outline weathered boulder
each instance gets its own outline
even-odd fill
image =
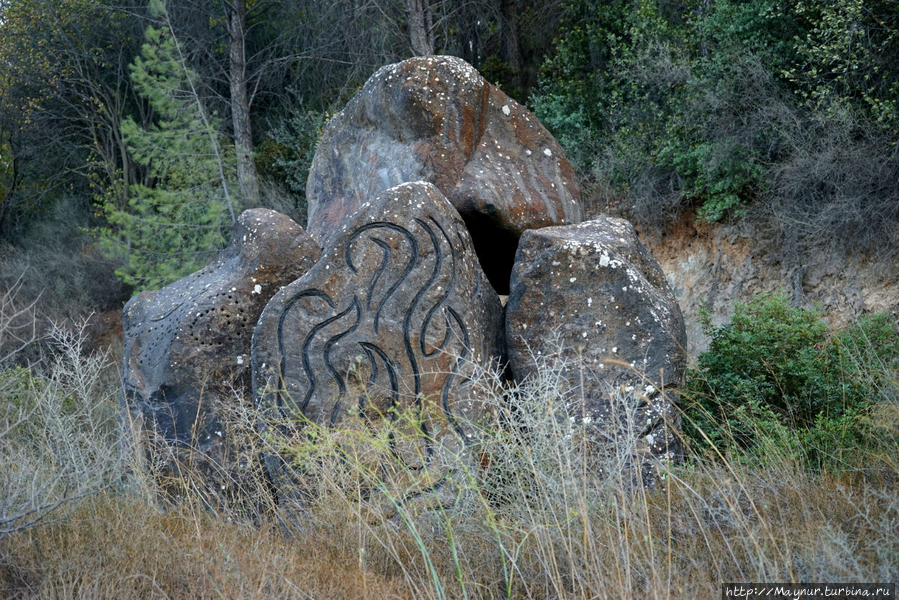
[[[580,415],[597,431],[597,439],[618,436],[619,442],[633,443],[634,463],[640,463],[644,482],[650,484],[655,477],[654,467],[659,459],[672,460],[679,456],[677,394],[684,373],[686,340],[683,317],[662,270],[637,237],[633,225],[622,219],[603,218],[574,225],[525,232],[521,239],[511,280],[511,291],[506,310],[506,342],[513,377],[520,382],[534,373],[542,357],[553,356],[561,364],[575,414]],[[629,436],[620,436],[622,426],[630,428]]]
[[[235,397],[235,391],[251,401],[250,347],[253,329],[266,303],[281,286],[294,280],[307,271],[321,255],[318,245],[291,219],[272,210],[258,209],[244,211],[233,229],[229,246],[207,267],[158,291],[140,293],[129,301],[124,310],[125,345],[123,366],[124,404],[136,429],[149,431],[151,447],[161,441],[172,453],[152,452],[155,464],[170,462],[166,467],[175,473],[187,461],[207,476],[206,486],[220,488],[233,466],[233,450],[214,409],[215,402]]]
[[[391,453],[406,464],[405,477],[443,448],[458,452],[475,434],[471,424],[482,416],[482,407],[467,393],[466,382],[475,367],[501,355],[502,308],[498,297],[481,271],[464,223],[440,191],[430,183],[418,182],[396,186],[361,204],[328,240],[321,259],[308,273],[276,294],[262,313],[253,338],[252,359],[256,398],[271,431],[287,436],[301,433],[308,425],[352,429],[359,423],[376,428],[398,419],[408,425],[402,435],[391,436]],[[294,497],[295,473],[283,466],[283,456],[270,455],[265,461],[281,497]],[[431,472],[428,480],[403,484],[420,493],[443,485]]]
[[[499,293],[506,293],[518,237],[527,229],[580,222],[583,217],[580,194],[572,168],[561,147],[530,112],[483,79],[473,67],[456,57],[437,56],[411,59],[381,68],[326,128],[319,143],[307,180],[308,233],[321,242],[371,197],[398,184],[422,180],[433,183],[459,211],[468,226],[486,274]]]

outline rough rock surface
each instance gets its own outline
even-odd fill
[[[675,431],[679,423],[674,405],[684,372],[686,338],[682,315],[660,267],[640,242],[632,225],[625,220],[606,218],[563,227],[550,227],[523,234],[513,271],[506,317],[506,335],[511,371],[518,382],[533,374],[541,357],[561,358],[572,403],[583,403],[573,412],[593,423],[599,437],[615,435],[612,429],[626,425],[628,410],[635,435],[634,456],[642,456],[644,483],[652,483],[654,459],[678,457],[679,447]]]
[[[459,451],[474,433],[470,423],[482,417],[482,407],[466,393],[466,380],[476,363],[483,363],[501,355],[502,306],[478,264],[464,222],[438,189],[427,182],[398,185],[364,203],[330,238],[320,261],[305,275],[276,294],[265,309],[254,333],[252,355],[257,402],[270,423],[286,435],[298,432],[283,424],[303,416],[317,426],[350,428],[361,421],[369,426],[413,412],[417,430],[397,438],[391,451],[414,470],[414,462],[430,458],[440,446]],[[268,456],[265,462],[282,495],[291,496],[292,472],[283,468],[280,456]],[[442,482],[433,480],[419,484],[421,489],[438,487]]]
[[[583,217],[579,190],[570,164],[558,143],[529,111],[485,81],[471,65],[455,57],[414,58],[381,68],[327,126],[318,145],[307,182],[308,232],[321,242],[369,198],[402,182],[431,181],[450,201],[466,221],[488,277],[500,293],[505,293],[518,237],[527,229],[580,222]]]
[[[666,231],[664,236],[653,230],[641,231],[641,238],[662,267],[684,314],[688,335],[688,355],[694,359],[709,348],[710,339],[703,327],[704,314],[711,318],[712,325],[718,326],[731,321],[735,302],[748,302],[759,292],[786,293],[794,306],[817,307],[830,327],[843,328],[865,314],[880,311],[890,311],[899,319],[899,263],[855,255],[844,255],[823,251],[813,256],[790,255],[784,248],[777,232],[743,220],[735,224],[708,224],[697,221],[694,214],[687,214]]]
[[[251,399],[250,347],[253,329],[265,305],[280,287],[304,274],[321,255],[318,245],[291,219],[271,210],[255,209],[244,212],[233,229],[230,244],[209,266],[158,291],[141,293],[130,300],[124,310],[125,345],[123,366],[124,404],[138,430],[142,428],[174,447],[173,463],[190,461],[214,481],[223,480],[232,466],[232,450],[213,408],[216,400],[232,398],[234,389]],[[155,455],[156,462],[165,462],[165,457]]]

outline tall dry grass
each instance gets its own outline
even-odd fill
[[[211,511],[203,501],[187,498],[173,505],[126,466],[134,450],[118,447],[109,415],[117,411],[115,394],[97,393],[100,370],[82,370],[86,377],[65,379],[76,387],[57,387],[59,402],[90,398],[83,432],[104,445],[68,445],[79,456],[77,472],[95,483],[81,493],[60,496],[61,487],[46,497],[63,501],[34,526],[12,528],[0,541],[0,595],[11,597],[85,598],[128,597],[196,598],[713,598],[724,581],[831,581],[886,582],[899,580],[899,468],[895,445],[879,447],[881,468],[873,472],[811,473],[789,448],[767,447],[763,462],[694,456],[683,466],[666,469],[663,484],[648,492],[633,484],[634,448],[618,430],[618,445],[597,453],[595,424],[584,422],[559,373],[566,365],[547,357],[537,377],[510,388],[496,372],[484,371],[469,384],[469,393],[490,408],[492,419],[480,424],[480,444],[457,453],[439,446],[433,454],[415,453],[420,442],[407,436],[415,415],[397,414],[370,428],[367,423],[337,431],[303,424],[301,437],[250,436],[248,452],[256,457],[278,453],[290,459],[298,492],[247,504],[237,503]],[[33,445],[27,460],[53,464],[54,447],[49,439],[11,429],[0,439],[4,453],[26,440]],[[258,414],[249,409],[231,414],[235,430],[254,431]],[[625,424],[634,408],[624,395],[610,389],[610,399]],[[0,462],[3,480],[13,482],[18,460]],[[884,401],[882,411],[896,422],[897,406]],[[436,494],[414,494],[427,485],[438,485]]]

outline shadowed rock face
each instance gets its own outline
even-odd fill
[[[320,256],[320,249],[292,219],[270,210],[257,209],[244,212],[233,229],[230,244],[209,266],[158,291],[141,293],[130,300],[124,311],[125,346],[123,368],[125,406],[135,423],[183,451],[175,460],[189,460],[207,471],[211,478],[218,480],[232,467],[228,441],[212,407],[216,401],[233,397],[235,390],[251,400],[250,344],[254,327],[266,303],[280,287],[304,274]]]
[[[256,328],[252,351],[254,384],[259,405],[284,434],[292,433],[283,423],[301,416],[317,426],[352,428],[355,421],[374,428],[383,419],[397,419],[396,415],[414,412],[414,430],[398,438],[390,452],[411,466],[430,457],[442,446],[458,450],[475,435],[470,423],[482,417],[482,407],[467,394],[466,383],[474,368],[501,355],[502,306],[478,264],[464,223],[439,190],[431,184],[419,182],[394,187],[365,202],[330,236],[320,261],[305,275],[276,294],[265,309]],[[280,464],[280,457],[270,456],[266,463],[282,493],[291,476]],[[429,489],[441,486],[437,480],[412,484]]]
[[[567,363],[566,377],[573,390],[572,398],[601,437],[625,425],[625,408],[629,406],[636,439],[635,453],[642,456],[644,483],[651,483],[655,475],[652,467],[655,460],[677,458],[681,449],[675,433],[680,424],[674,404],[684,374],[686,338],[682,315],[660,267],[637,238],[633,225],[624,220],[607,218],[564,227],[552,227],[524,233],[518,247],[506,317],[506,336],[510,366],[518,382],[535,373],[538,357],[557,356]],[[610,390],[618,390],[616,404],[610,403]]]
[[[474,68],[458,58],[442,57],[412,58],[380,69],[327,127],[318,146],[307,184],[308,232],[322,242],[371,197],[398,184],[422,180],[433,183],[450,201],[469,226],[482,266],[498,292],[506,293],[518,237],[527,229],[581,222],[583,215],[579,192],[571,166],[560,146],[530,112],[483,79]]]

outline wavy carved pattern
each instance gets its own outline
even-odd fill
[[[363,385],[384,391],[390,406],[423,408],[422,378],[439,371],[443,376],[439,400],[442,412],[461,436],[462,432],[453,413],[450,398],[461,366],[471,353],[469,328],[452,303],[458,299],[456,242],[433,217],[410,220],[410,228],[383,221],[368,224],[354,230],[336,256],[341,258],[324,271],[346,267],[342,294],[311,287],[293,292],[278,318],[277,341],[281,378],[287,389],[277,393],[276,406],[285,410],[285,393],[298,400],[295,407],[316,423],[336,425],[349,407],[347,378],[353,369],[359,370],[360,358],[369,376]],[[420,421],[425,441],[430,439],[428,422]],[[357,409],[366,409],[364,395],[359,395]],[[426,443],[430,454],[432,441]]]
[[[300,416],[317,425],[346,431],[352,444],[361,444],[385,481],[395,485],[410,499],[449,489],[449,472],[427,467],[443,465],[439,455],[460,450],[478,434],[470,422],[483,416],[483,406],[465,393],[473,362],[490,360],[501,352],[502,305],[483,274],[461,217],[434,185],[420,182],[398,186],[370,199],[355,214],[347,215],[332,233],[318,263],[302,277],[276,293],[256,325],[252,351],[254,392],[264,415],[262,425],[288,437],[305,435]],[[303,475],[292,466],[289,451],[265,456],[266,466],[279,493],[289,495]],[[387,448],[352,435],[361,426],[386,435]]]

